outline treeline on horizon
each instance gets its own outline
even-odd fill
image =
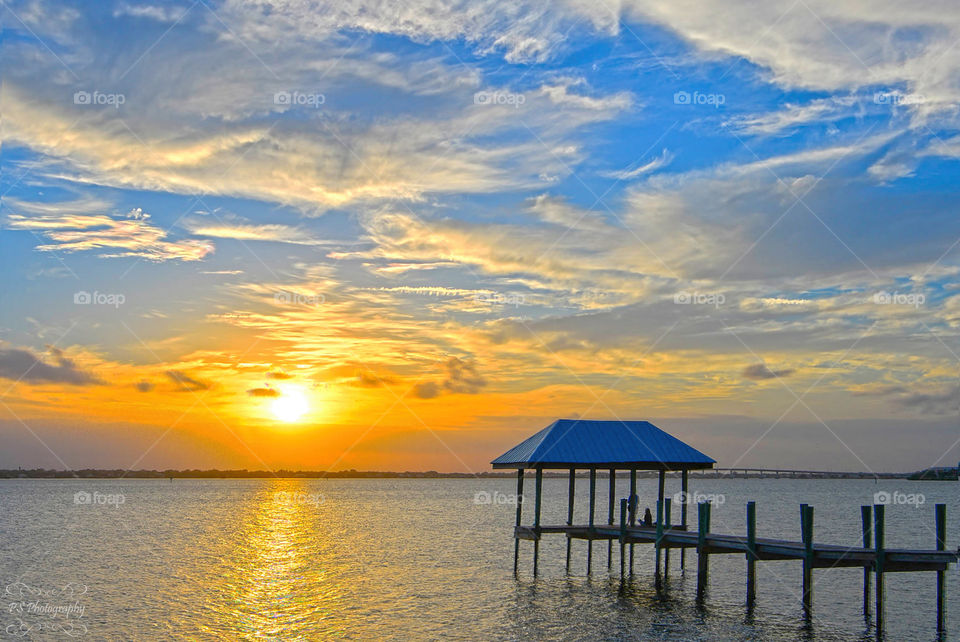
[[[516,477],[514,472],[488,472],[474,473],[460,472],[446,473],[435,471],[360,471],[352,469],[341,471],[298,471],[281,469],[276,471],[254,470],[241,469],[237,470],[200,469],[168,470],[159,471],[155,470],[93,469],[69,470],[42,469],[0,469],[0,478],[242,478],[437,478]]]

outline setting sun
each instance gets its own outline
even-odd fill
[[[293,390],[284,392],[271,403],[271,410],[276,419],[290,423],[299,421],[302,417],[309,409],[309,403],[304,392],[297,390]]]

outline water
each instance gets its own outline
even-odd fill
[[[512,571],[513,479],[342,479],[316,480],[0,480],[0,590],[4,590],[0,635],[30,639],[151,640],[491,639],[820,640],[871,639],[873,632],[861,614],[861,569],[815,570],[814,621],[806,627],[800,610],[800,562],[758,563],[758,604],[749,620],[744,608],[745,564],[742,555],[712,556],[709,593],[703,608],[695,604],[695,555],[688,554],[688,575],[679,574],[679,551],[673,551],[668,589],[659,596],[653,585],[652,546],[637,545],[634,581],[620,585],[616,552],[611,573],[606,572],[606,543],[595,543],[593,576],[585,577],[586,542],[575,541],[571,576],[564,575],[565,544],[562,536],[545,536],[541,546],[541,577],[532,579],[532,542],[521,542],[521,573],[516,579]],[[948,544],[953,549],[960,540],[956,483],[787,480],[704,480],[691,482],[691,491],[722,494],[724,503],[714,508],[712,523],[715,532],[743,533],[746,500],[757,500],[759,536],[799,538],[799,503],[816,506],[816,541],[853,545],[860,541],[859,505],[872,503],[875,491],[924,494],[924,504],[887,507],[887,546],[934,547],[933,504],[948,503]],[[935,634],[935,573],[889,574],[887,581],[887,631],[890,640],[934,640]],[[546,479],[543,523],[566,521],[566,479]],[[948,574],[948,599],[955,612],[960,599],[960,576],[953,568]],[[578,480],[577,521],[586,521],[587,479]],[[607,479],[598,480],[597,517],[606,520]],[[641,506],[652,505],[656,480],[640,480]],[[953,638],[960,636],[960,613],[949,623]],[[30,612],[31,601],[61,612]],[[476,504],[477,493],[487,493],[492,503]],[[627,494],[626,480],[620,480],[617,497]],[[668,480],[668,493],[678,490],[678,481]]]

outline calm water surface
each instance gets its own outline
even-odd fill
[[[703,606],[696,606],[695,556],[688,556],[688,574],[680,575],[678,551],[673,551],[671,575],[665,592],[654,590],[652,546],[636,546],[635,578],[621,585],[615,553],[611,573],[606,572],[606,543],[595,544],[594,575],[585,577],[586,543],[575,541],[572,574],[564,574],[564,538],[546,535],[541,546],[541,577],[532,579],[532,542],[521,542],[521,574],[515,579],[512,569],[513,480],[448,479],[438,480],[0,480],[0,590],[4,590],[0,634],[10,639],[165,640],[479,639],[824,640],[873,639],[873,631],[860,612],[862,572],[858,569],[816,570],[814,620],[806,626],[799,603],[800,562],[758,563],[759,601],[751,617],[744,611],[745,565],[741,555],[712,556],[709,594]],[[817,541],[854,545],[860,540],[859,505],[872,503],[875,492],[922,493],[925,504],[887,507],[887,546],[934,547],[933,504],[948,503],[948,546],[960,544],[960,503],[956,483],[787,480],[707,480],[691,482],[691,490],[721,494],[724,502],[713,510],[713,531],[743,533],[746,501],[757,500],[759,535],[799,538],[799,503],[815,505]],[[887,584],[889,640],[935,640],[935,574],[889,574]],[[545,480],[544,524],[566,521],[566,479]],[[960,639],[960,576],[954,568],[948,574],[951,639]],[[641,502],[650,506],[656,491],[655,480],[640,480]],[[587,481],[578,481],[578,520],[585,520]],[[606,516],[606,479],[599,482],[598,515]],[[617,496],[626,496],[626,480],[620,481]]]

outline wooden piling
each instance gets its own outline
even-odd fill
[[[589,502],[589,519],[590,537],[588,540],[588,549],[587,574],[590,574],[592,567],[593,530],[595,523],[595,502],[596,480],[596,468],[591,468],[589,472],[590,497]]]
[[[875,576],[875,608],[876,632],[878,639],[882,637],[884,620],[884,569],[885,561],[884,538],[884,504],[875,504],[873,508],[874,525],[873,530],[875,557],[874,566]]]
[[[944,635],[946,631],[946,573],[941,570],[937,570],[937,631],[940,636]],[[936,531],[936,548],[940,551],[946,550],[946,504],[936,504],[935,509]]]
[[[748,608],[753,608],[756,598],[756,562],[757,558],[756,539],[756,501],[751,501],[747,503],[747,543],[748,551],[746,555],[747,563],[747,594],[746,601]]]
[[[636,522],[636,515],[638,507],[638,499],[636,491],[637,483],[637,473],[636,469],[631,469],[630,474],[630,517],[629,522],[630,526],[634,526]],[[634,544],[631,542],[629,549],[630,562],[629,567],[631,576],[634,570]]]
[[[575,494],[575,484],[576,468],[570,468],[569,472],[568,495],[568,508],[567,525],[572,527],[573,521],[574,504]],[[566,543],[566,562],[565,569],[568,574],[570,570],[571,554],[571,547],[572,539],[568,533]]]
[[[697,548],[698,558],[697,581],[697,597],[702,600],[705,594],[708,581],[708,564],[709,560],[706,548],[707,544],[707,536],[710,526],[710,503],[704,502],[698,504],[698,533]]]
[[[520,539],[516,530],[520,528],[522,517],[523,493],[524,469],[518,469],[517,484],[517,503],[516,516],[515,539],[514,573],[518,574],[519,550]]]
[[[664,519],[665,529],[669,530],[671,526],[671,499],[668,497],[664,499]],[[664,551],[664,566],[663,571],[664,577],[667,577],[669,573],[670,557],[670,548],[666,547]]]
[[[542,492],[542,485],[543,471],[541,467],[537,467],[535,481],[535,501],[534,532],[535,536],[534,543],[534,550],[533,573],[535,577],[538,573],[539,546],[541,533],[540,528],[541,520]]]
[[[809,619],[812,614],[813,590],[813,574],[814,554],[813,543],[814,511],[813,507],[806,504],[801,504],[801,531],[804,548],[802,579],[802,597],[804,616]]]
[[[658,499],[656,507],[656,527],[655,550],[655,576],[658,582],[661,575],[661,554],[663,530],[664,505],[663,501]]]
[[[683,498],[681,509],[681,525],[685,530],[688,524],[687,517],[687,513],[689,500],[688,489],[688,472],[685,468],[682,472],[681,483],[681,490]],[[681,548],[680,553],[680,560],[681,574],[685,574],[685,548]]]
[[[862,537],[863,548],[867,549],[872,548],[872,539],[871,535],[872,529],[872,506],[867,505],[861,507]],[[869,616],[870,612],[870,596],[871,570],[869,566],[865,566],[863,572],[863,612],[864,616]]]
[[[616,474],[615,469],[611,468],[609,471],[609,486],[608,509],[608,524],[612,526],[614,522],[615,506],[616,480]],[[612,569],[612,539],[608,541],[608,570]]]
[[[625,548],[627,525],[627,499],[621,499],[620,504],[620,533],[619,537],[620,547],[620,573],[621,581],[624,577],[625,573]]]

